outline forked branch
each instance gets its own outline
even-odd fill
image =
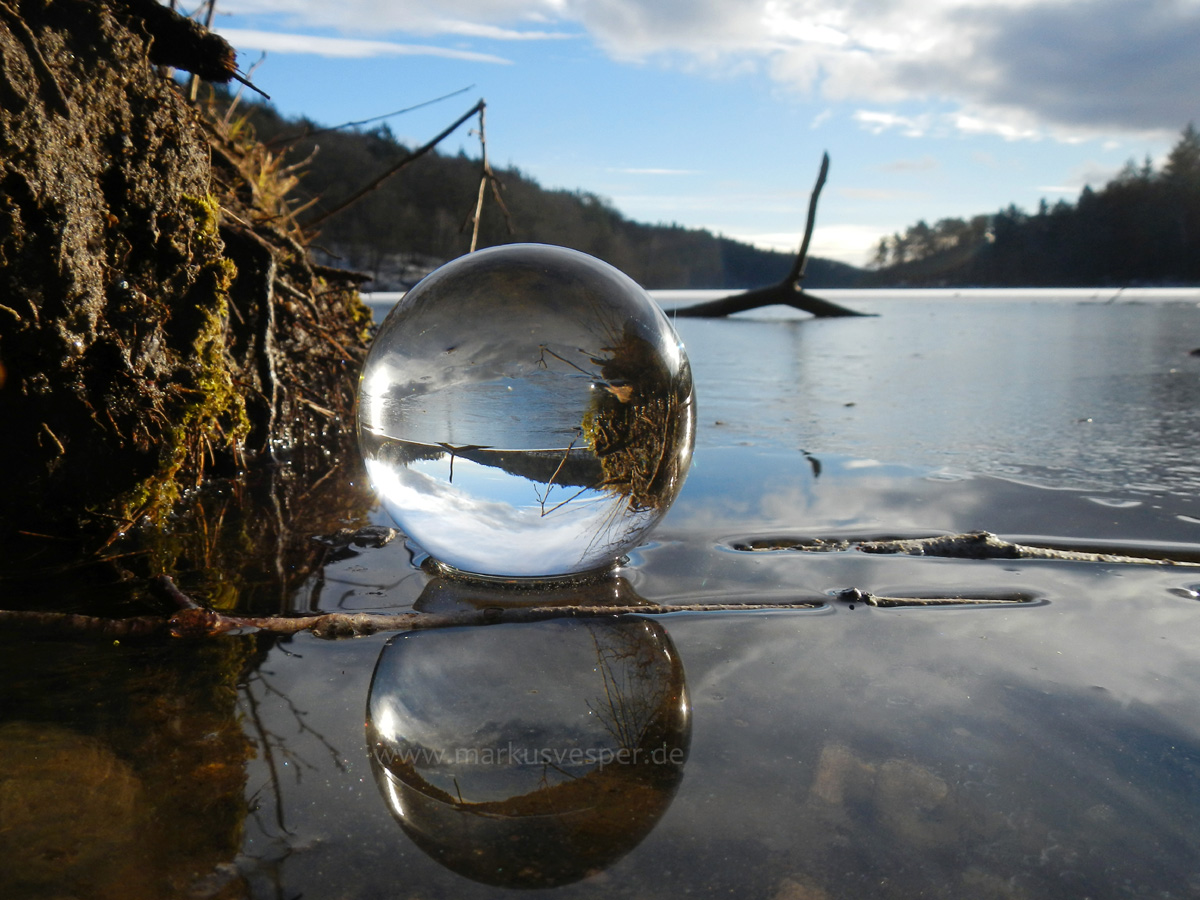
[[[769,287],[756,289],[699,304],[671,310],[674,317],[719,317],[771,305],[786,305],[819,317],[859,316],[866,315],[825,300],[803,290],[802,283],[806,269],[808,252],[815,223],[817,203],[827,177],[829,166],[829,155],[824,153],[818,177],[810,198],[804,236],[790,271],[782,281]]]

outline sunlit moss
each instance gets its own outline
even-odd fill
[[[595,359],[602,376],[581,425],[586,443],[598,457],[604,474],[603,487],[629,497],[632,509],[657,509],[672,498],[679,478],[680,430],[688,413],[685,407],[690,402],[691,390],[690,372],[686,368],[680,376],[672,377],[652,345],[627,326],[619,340],[604,351],[607,356]]]
[[[176,505],[186,489],[197,486],[205,471],[205,457],[240,447],[251,428],[243,396],[235,386],[225,342],[229,291],[237,272],[232,262],[224,257],[218,230],[220,206],[216,196],[184,196],[179,207],[192,215],[192,258],[204,260],[196,281],[184,300],[189,308],[183,314],[194,323],[194,336],[184,346],[175,363],[180,372],[179,383],[167,387],[171,399],[158,410],[167,424],[161,428],[157,467],[143,482],[116,499],[116,516],[130,525],[142,517],[154,517]],[[179,481],[184,471],[190,476],[186,484]]]

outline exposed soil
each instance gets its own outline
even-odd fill
[[[345,449],[351,427],[354,380],[367,338],[370,314],[357,298],[354,275],[313,266],[283,196],[295,178],[249,136],[186,100],[177,82],[150,60],[163,61],[165,42],[131,2],[74,0],[0,0],[0,422],[0,536],[31,532],[82,539],[95,548],[139,523],[156,521],[209,476],[235,474],[259,461],[287,457],[299,471],[324,468]]]

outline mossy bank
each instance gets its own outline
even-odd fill
[[[140,524],[158,522],[207,478],[237,475],[264,460],[286,459],[317,477],[345,452],[352,422],[353,387],[371,320],[348,274],[313,266],[284,198],[291,176],[249,135],[187,100],[175,79],[150,60],[156,38],[131,3],[78,0],[24,0],[0,5],[0,422],[0,534],[66,538],[95,550]]]

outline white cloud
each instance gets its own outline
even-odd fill
[[[1191,119],[1200,119],[1200,53],[1200,0],[667,0],[413,0],[399,5],[391,0],[230,0],[230,13],[276,16],[287,29],[337,28],[345,33],[449,35],[479,40],[546,40],[585,31],[615,59],[656,61],[689,68],[713,67],[724,73],[748,67],[764,71],[787,88],[837,101],[868,101],[876,108],[903,102],[910,111],[917,103],[939,111],[937,123],[946,133],[989,134],[1016,141],[1040,137],[1069,140],[1115,133],[1170,136]],[[907,134],[927,133],[932,123],[911,114],[892,122],[866,116],[859,121],[872,130],[902,127]]]
[[[402,33],[428,35],[437,34],[464,34],[463,28],[499,27],[494,37],[505,39],[503,32],[519,32],[521,23],[531,23],[541,25],[556,24],[572,17],[562,15],[564,4],[550,0],[419,0],[399,4],[390,0],[343,0],[337,4],[321,0],[229,0],[222,3],[222,11],[237,16],[278,16],[291,27],[299,26],[336,28],[348,34]]]
[[[1009,117],[1001,117],[978,115],[961,112],[952,116],[957,130],[966,135],[995,135],[1007,140],[1029,140],[1038,139],[1041,135],[1040,129],[1032,124],[1023,125]]]
[[[236,49],[312,55],[341,58],[363,58],[406,55],[434,56],[495,64],[510,64],[509,60],[494,55],[432,46],[317,36],[231,28],[223,28],[218,31]]]
[[[932,117],[927,115],[911,117],[883,111],[871,110],[858,110],[853,114],[853,118],[873,134],[880,134],[886,131],[898,130],[907,137],[924,137],[929,130],[933,121]]]
[[[767,0],[762,13],[761,24],[766,33],[777,39],[786,39],[809,43],[825,44],[832,46],[845,46],[849,41],[849,36],[843,30],[808,16],[795,16],[791,4],[777,0]]]
[[[718,229],[724,237],[764,249],[796,254],[802,237],[802,232],[750,232]]]
[[[449,20],[435,24],[433,29],[438,33],[442,33],[493,40],[512,41],[524,41],[557,40],[574,38],[580,35],[557,31],[525,31],[499,27],[487,24]]]

